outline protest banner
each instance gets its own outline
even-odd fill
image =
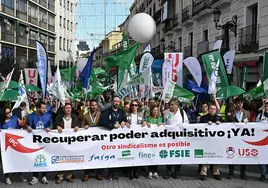
[[[137,126],[129,128],[122,128],[110,131],[99,128],[91,128],[87,130],[81,129],[76,133],[72,130],[65,130],[60,134],[55,130],[48,133],[36,130],[32,133],[22,130],[2,130],[1,137],[1,149],[4,173],[21,172],[64,171],[68,170],[91,169],[136,166],[161,165],[172,164],[268,164],[268,157],[267,150],[268,144],[267,127],[267,123],[252,123],[244,124],[225,123],[218,125],[214,124],[210,126],[207,124],[184,124],[176,127],[170,125],[159,127],[153,124],[151,128]]]

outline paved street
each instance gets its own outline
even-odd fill
[[[227,174],[228,170],[225,165],[222,169],[222,176],[224,177],[222,181],[217,181],[211,178],[205,181],[198,180],[198,175],[196,172],[197,168],[196,165],[182,165],[182,171],[180,179],[176,180],[172,179],[168,180],[165,180],[161,178],[157,180],[149,180],[144,176],[148,174],[144,172],[140,172],[141,175],[139,179],[130,181],[127,177],[123,177],[118,181],[108,181],[106,180],[102,181],[98,181],[92,178],[86,183],[82,182],[81,179],[83,176],[83,172],[79,171],[75,172],[75,182],[71,184],[66,182],[65,182],[60,185],[56,185],[53,179],[55,177],[55,173],[49,173],[50,185],[44,185],[40,184],[30,187],[43,188],[41,187],[50,188],[54,188],[58,187],[67,188],[126,188],[146,188],[150,187],[155,188],[160,188],[164,187],[169,188],[268,188],[268,182],[261,182],[258,180],[259,176],[259,169],[256,165],[248,168],[248,179],[247,181],[236,178],[231,181],[226,179]],[[16,176],[12,176],[13,184],[9,186],[3,183],[0,183],[0,188],[11,187],[9,188],[22,187],[29,187],[28,183],[21,183],[15,180],[19,177]],[[160,175],[164,175],[164,167],[160,167]],[[27,179],[31,179],[30,174],[27,174]],[[1,182],[3,182],[3,177],[1,174]],[[239,171],[235,171],[237,175]],[[239,168],[236,169],[239,170]]]

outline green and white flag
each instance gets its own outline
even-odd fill
[[[221,88],[229,86],[229,84],[226,72],[225,67],[220,51],[216,50],[218,51],[213,51],[206,54],[202,55],[202,57],[204,68],[206,72],[206,73],[210,83],[211,82],[212,74],[213,73],[214,73],[217,79],[216,86],[217,84],[217,90],[221,89]]]
[[[247,83],[248,69],[248,68],[245,64],[243,67],[241,81],[241,88],[245,90],[246,90]]]
[[[162,96],[162,100],[166,103],[167,103],[172,99],[174,90],[176,83],[169,79],[168,79],[165,85],[164,91]]]
[[[135,77],[130,80],[130,81],[126,83],[126,86],[134,86],[142,84],[146,86],[150,86],[151,76],[151,69],[150,67],[148,68],[142,72],[137,74],[136,75]]]

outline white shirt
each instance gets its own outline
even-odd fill
[[[63,119],[64,123],[64,129],[71,129],[72,119],[71,117],[69,120],[66,120],[64,117]]]
[[[137,125],[137,121],[138,119],[137,114],[133,114],[132,112],[131,117],[131,125]]]
[[[164,119],[165,125],[173,125],[178,126],[183,124],[184,123],[189,123],[189,121],[187,115],[183,109],[184,117],[184,121],[183,123],[181,112],[180,114],[180,109],[178,109],[175,115],[174,115],[169,109],[164,112]]]
[[[256,119],[256,122],[268,122],[268,118],[266,116],[265,118],[264,112],[263,112],[259,114]],[[260,120],[260,118],[261,118],[261,119]]]

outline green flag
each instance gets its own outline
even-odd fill
[[[62,81],[74,81],[75,77],[75,74],[76,68],[74,65],[74,67],[62,69],[60,69],[60,72]]]
[[[206,54],[202,55],[202,57],[204,68],[206,72],[209,82],[211,81],[212,73],[214,73],[217,79],[216,85],[218,90],[221,88],[229,86],[229,84],[226,72],[224,63],[222,59],[222,57],[219,50],[215,51],[213,51]]]
[[[264,53],[263,64],[263,76],[262,80],[265,81],[268,77],[268,52],[266,52]]]
[[[265,81],[258,86],[257,86],[245,94],[244,97],[248,98],[252,100],[255,100],[264,98],[268,96],[268,79],[265,80]]]
[[[245,64],[243,67],[241,81],[241,89],[242,87],[245,91],[246,90],[246,86],[248,73],[248,68]]]

